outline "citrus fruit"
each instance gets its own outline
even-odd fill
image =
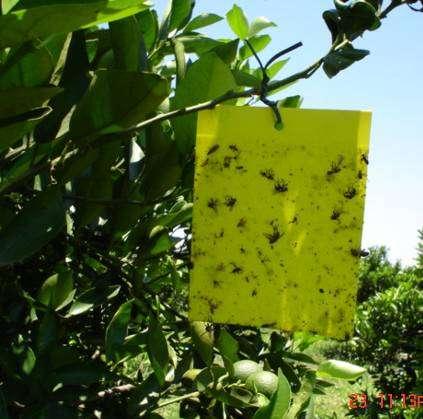
[[[234,371],[233,374],[234,378],[239,380],[244,381],[252,374],[258,372],[256,371],[261,371],[261,366],[257,363],[251,360],[242,360],[234,363],[233,366]]]
[[[278,387],[278,377],[274,373],[267,371],[259,371],[252,374],[247,378],[246,383],[246,387],[252,390],[256,389],[256,391],[270,398],[277,389]]]

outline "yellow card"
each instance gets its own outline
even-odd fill
[[[300,109],[281,109],[284,126],[282,131],[274,130],[274,116],[269,108],[220,106],[214,110],[200,112],[197,133],[192,255],[193,265],[190,289],[190,319],[253,326],[266,326],[288,331],[305,330],[336,338],[345,338],[352,330],[357,288],[357,278],[363,218],[371,112]]]

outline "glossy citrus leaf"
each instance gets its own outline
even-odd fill
[[[0,152],[13,145],[16,141],[21,139],[26,134],[32,131],[36,125],[42,121],[52,110],[50,107],[43,107],[41,108],[37,108],[23,114],[3,119],[0,119]]]
[[[226,14],[226,18],[228,23],[232,30],[240,39],[244,39],[248,36],[249,32],[249,24],[247,19],[242,9],[238,5],[234,4],[231,10]]]
[[[283,419],[290,406],[291,394],[291,390],[290,385],[287,379],[279,369],[278,376],[278,383],[276,391],[271,398],[269,404],[259,409],[254,415],[254,419]]]
[[[367,369],[361,367],[344,361],[334,360],[328,360],[320,363],[317,374],[321,376],[328,376],[334,378],[338,378],[348,380],[354,380],[361,376]]]
[[[186,27],[185,26],[184,32],[191,32],[204,27],[211,25],[220,21],[223,19],[221,16],[211,13],[204,13],[200,15],[199,15],[192,19]]]
[[[90,0],[83,2],[62,0],[50,1],[46,0],[38,2],[31,8],[31,2],[22,2],[9,13],[0,17],[0,49],[17,45],[32,39],[44,38],[53,34],[71,32],[78,29],[116,20],[135,14],[147,8],[149,4],[142,0]]]
[[[92,288],[87,290],[78,296],[72,304],[66,316],[69,317],[79,315],[84,313],[88,311],[92,308],[99,305],[103,304],[117,296],[120,290],[120,285],[111,285],[111,286]]]
[[[122,346],[127,335],[127,331],[129,323],[131,319],[131,314],[133,306],[133,301],[131,300],[122,304],[116,312],[110,322],[106,329],[105,344],[106,355],[109,360],[119,361],[121,357],[120,354],[120,347]]]
[[[73,285],[72,271],[63,267],[59,267],[58,272],[47,278],[41,287],[38,294],[38,301],[47,306],[49,306],[56,310],[59,310],[71,302],[75,291]]]
[[[49,99],[61,92],[61,88],[50,86],[52,87],[17,87],[4,90],[0,90],[0,117],[5,118],[15,116],[40,107]]]
[[[255,35],[265,29],[268,28],[277,26],[276,24],[265,17],[258,17],[252,21],[249,29],[249,33],[248,36],[250,37]]]
[[[228,90],[235,89],[237,86],[230,69],[215,53],[207,53],[189,67],[185,77],[177,86],[172,104],[172,109],[174,109],[199,103],[212,99],[227,92]],[[177,118],[172,121],[175,132],[175,140],[181,153],[188,153],[193,147],[195,142],[196,128],[196,115],[188,115]]]
[[[147,353],[156,377],[160,384],[164,384],[170,359],[169,358],[169,352],[167,342],[162,330],[161,325],[155,317],[150,317],[150,322],[147,334]]]
[[[32,200],[27,203],[21,212],[18,213],[15,217],[0,233],[0,241],[2,245],[0,249],[0,266],[7,265],[18,262],[32,255],[43,247],[61,231],[64,225],[65,217],[65,208],[63,204],[60,188],[56,187],[52,187],[35,196]]]
[[[119,70],[97,70],[89,89],[76,108],[70,123],[70,135],[77,139],[87,136],[116,132],[134,125],[142,121],[155,110],[160,103],[166,98],[169,92],[168,82],[160,76],[150,73],[144,73]]]

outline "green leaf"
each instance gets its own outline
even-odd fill
[[[66,316],[67,317],[75,316],[82,314],[86,312],[95,306],[100,305],[108,301],[117,296],[120,290],[120,285],[113,285],[111,286],[102,287],[96,288],[91,288],[80,295],[77,298],[72,304]]]
[[[140,68],[140,62],[141,56],[140,51],[140,47],[142,40],[141,30],[139,22],[135,16],[131,16],[126,18],[115,21],[109,24],[115,67],[116,69],[134,71],[138,71]]]
[[[328,77],[331,78],[357,61],[361,60],[369,54],[369,51],[360,49],[355,49],[351,44],[347,44],[347,45],[332,52],[327,55],[324,59],[323,68]]]
[[[36,125],[42,121],[52,110],[50,107],[41,107],[43,108],[38,108],[20,115],[3,119],[0,119],[0,152],[1,152],[11,146],[17,141],[21,139],[26,134],[32,131]]]
[[[177,39],[175,38],[173,41],[174,53],[176,65],[177,83],[185,77],[186,70],[186,66],[185,51],[184,44]]]
[[[176,29],[180,29],[189,21],[194,5],[194,0],[172,0],[170,13],[168,20],[167,33],[169,33]]]
[[[45,313],[39,325],[37,337],[37,348],[39,352],[43,352],[48,350],[55,344],[58,339],[58,324],[57,320],[53,311],[49,310],[45,312]]]
[[[121,305],[114,315],[107,327],[105,341],[105,350],[107,359],[117,362],[121,359],[120,349],[124,342],[127,335],[128,326],[131,319],[131,314],[133,306],[133,301],[131,300]]]
[[[30,170],[50,154],[52,148],[51,144],[37,144],[30,148],[22,155],[16,159],[12,165],[8,169],[3,172],[0,172],[0,193],[3,192],[16,182],[18,182],[24,178]]]
[[[270,400],[269,404],[257,410],[254,416],[254,419],[283,419],[290,406],[291,394],[291,389],[288,381],[279,369],[278,374],[278,386],[277,390],[273,395]]]
[[[289,57],[288,59],[277,61],[268,67],[266,71],[270,79],[274,78],[285,66],[289,60]]]
[[[279,107],[298,108],[301,106],[303,99],[301,96],[297,95],[293,96],[290,96],[285,98],[278,102]]]
[[[276,27],[277,25],[273,22],[272,22],[265,17],[259,17],[255,19],[254,19],[250,26],[248,36],[251,37],[263,30],[270,27]]]
[[[34,132],[34,139],[39,143],[44,143],[53,141],[59,133],[64,133],[68,130],[71,111],[80,100],[86,91],[91,81],[91,70],[87,54],[87,49],[85,35],[83,31],[78,31],[73,33],[67,41],[61,57],[59,61],[60,70],[58,72],[60,75],[60,81],[58,82],[63,90],[49,102],[49,106],[53,108],[53,112],[46,117],[36,128]]]
[[[188,53],[194,53],[198,55],[201,55],[210,51],[214,48],[220,45],[219,41],[202,35],[185,35],[179,36],[176,39],[184,44],[185,52]]]
[[[271,79],[272,79],[282,70],[289,60],[290,59],[284,59],[286,60],[282,60],[275,62],[266,69],[266,72],[270,80]],[[261,82],[262,78],[262,69],[258,68],[251,71],[252,75]]]
[[[186,223],[192,219],[192,215],[193,205],[192,203],[187,203],[181,200],[180,206],[178,201],[169,211],[166,215],[161,216],[154,220],[154,224],[163,226],[172,229],[179,225]]]
[[[184,80],[180,82],[176,89],[174,98],[172,102],[172,109],[176,109],[213,99],[225,93],[229,90],[236,89],[237,86],[230,69],[215,53],[207,53],[189,67]],[[191,151],[195,143],[196,127],[196,115],[188,115],[174,119],[172,123],[175,130],[175,140],[179,150],[183,153],[187,153]]]
[[[51,276],[44,282],[39,291],[37,298],[39,302],[56,310],[59,310],[64,307],[72,301],[75,292],[73,285],[72,271],[62,266],[57,270],[60,271]]]
[[[149,245],[148,254],[149,255],[154,256],[156,255],[165,253],[169,251],[174,245],[174,241],[170,238],[168,233],[164,232],[156,237],[151,241],[153,242]]]
[[[206,322],[196,321],[191,322],[191,334],[194,345],[200,356],[206,365],[211,366],[213,359],[213,351],[214,339],[213,332],[208,330]]]
[[[239,409],[248,408],[253,406],[248,402],[251,397],[250,393],[245,390],[245,395],[237,394],[232,389],[231,393],[224,389],[219,390],[212,388],[206,392],[212,397],[217,400],[218,400],[226,405],[235,407]]]
[[[182,168],[179,162],[179,154],[175,143],[171,142],[167,150],[162,153],[148,156],[145,163],[145,166],[140,190],[144,193],[147,201],[152,201],[163,195],[168,191],[176,186],[182,174]],[[166,171],[163,173],[163,166],[166,166]]]
[[[228,23],[232,30],[240,39],[244,39],[248,37],[249,31],[249,24],[247,19],[242,9],[238,5],[234,4],[231,10],[226,14],[226,18]]]
[[[261,78],[257,78],[256,76],[246,72],[239,70],[233,69],[235,70],[232,70],[233,75],[236,81],[239,86],[256,87],[260,87],[261,83]]]
[[[8,53],[7,60],[0,69],[0,90],[16,87],[33,87],[37,86],[48,85],[54,72],[66,39],[66,35],[55,35],[42,42],[35,41],[33,42],[28,42],[21,46],[13,49]]]
[[[318,376],[326,376],[348,380],[354,380],[361,376],[366,370],[365,368],[343,361],[333,360],[328,360],[321,363],[318,368],[317,373]]]
[[[257,35],[248,39],[255,52],[259,52],[265,48],[270,42],[272,38],[268,35]],[[241,60],[245,60],[253,55],[253,53],[250,48],[246,45],[244,45],[240,48],[239,53],[239,55]]]
[[[145,45],[146,49],[149,51],[153,48],[156,42],[159,30],[157,12],[154,10],[149,9],[142,12],[136,16],[138,20],[142,35]]]
[[[313,358],[309,356],[302,352],[298,352],[282,351],[282,356],[285,358],[291,359],[299,362],[312,364],[316,365],[317,363]]]
[[[80,175],[99,158],[99,154],[102,150],[101,146],[96,148],[91,148],[88,150],[76,150],[74,154],[71,155],[65,159],[56,166],[56,178],[60,183],[64,184]]]
[[[183,42],[186,53],[193,53],[199,56],[203,55],[209,52],[214,52],[224,63],[231,64],[236,58],[239,43],[239,39],[231,40],[223,40],[217,41],[214,39],[209,38],[202,35],[188,35],[177,36],[178,41]]]
[[[97,159],[93,163],[90,171],[87,175],[80,178],[75,182],[75,188],[76,194],[87,199],[79,203],[76,208],[76,212],[74,216],[76,227],[79,229],[92,222],[104,212],[106,207],[103,203],[90,202],[90,200],[108,200],[112,198],[113,190],[113,182],[111,168],[119,152],[120,145],[112,142],[100,146]]]
[[[332,10],[327,10],[323,12],[322,16],[327,26],[331,33],[332,39],[332,43],[334,43],[336,39],[340,32],[340,24],[341,20],[339,14],[339,12],[335,9],[330,9]]]
[[[2,14],[6,14],[10,12],[11,9],[16,6],[16,4],[20,2],[20,0],[3,0],[1,6],[1,8]]]
[[[29,346],[28,348],[26,348],[22,365],[22,371],[27,375],[29,375],[33,369],[35,365],[36,361],[36,357],[33,351]]]
[[[139,355],[141,353],[145,353],[146,338],[145,334],[138,334],[132,335],[127,337],[124,342],[121,346],[119,351],[121,358],[127,360],[134,357]]]
[[[120,19],[137,13],[147,8],[148,4],[142,0],[109,0],[89,1],[83,2],[75,0],[57,0],[53,3],[48,0],[37,2],[36,6],[25,9],[16,7],[9,13],[0,17],[0,49],[7,47],[18,45],[26,41],[33,39],[44,38],[50,35],[58,33],[66,33],[74,31],[80,28],[84,28]]]
[[[222,20],[224,19],[220,16],[212,13],[204,13],[198,16],[197,16],[190,21],[186,27],[185,26],[184,32],[191,32],[204,27],[209,26]]]
[[[303,351],[309,347],[316,342],[326,339],[323,336],[312,334],[308,332],[295,332],[293,337],[294,339],[295,348],[300,351]]]
[[[216,54],[223,62],[227,64],[231,64],[235,61],[237,54],[239,42],[239,38],[234,40],[220,43],[211,49],[210,51]]]
[[[162,331],[160,324],[154,316],[150,316],[150,321],[149,328],[147,332],[147,353],[156,377],[160,384],[164,384],[168,366],[170,360],[168,347],[166,339]]]
[[[314,409],[315,405],[315,397],[316,397],[312,392],[311,395],[305,399],[301,405],[296,413],[295,417],[300,417],[306,419],[315,419],[315,413]]]
[[[349,35],[359,33],[365,30],[376,30],[382,23],[377,15],[377,11],[368,1],[360,0],[356,0],[348,4],[348,7],[338,8],[341,19],[341,27],[344,32]],[[335,5],[339,5],[339,2],[335,2]]]
[[[18,115],[40,107],[49,99],[62,91],[62,89],[57,87],[29,87],[25,88],[19,87],[4,90],[0,90],[0,112],[1,118],[5,118]]]
[[[239,345],[236,339],[232,337],[232,336],[227,330],[222,328],[220,331],[219,336],[217,342],[217,347],[225,360],[225,358],[233,363],[239,360],[238,353]]]
[[[59,187],[52,187],[47,190],[40,193],[26,205],[22,211],[16,215],[14,219],[0,232],[0,243],[2,243],[0,251],[0,266],[8,265],[22,260],[32,255],[43,247],[51,240],[58,235],[64,226],[65,216],[65,209],[63,205],[61,193]]]
[[[99,134],[112,133],[133,126],[147,118],[169,94],[169,85],[165,79],[152,73],[144,73],[116,70],[98,70],[95,75],[89,89],[75,110],[70,123],[70,135],[75,138]]]

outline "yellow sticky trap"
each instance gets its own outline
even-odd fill
[[[269,108],[222,106],[200,113],[197,134],[192,256],[193,265],[190,295],[190,319],[253,326],[267,326],[289,331],[306,330],[337,338],[345,338],[352,330],[357,286],[357,277],[363,218],[371,112],[319,110],[283,109],[284,129],[280,131],[274,129],[274,116]]]

